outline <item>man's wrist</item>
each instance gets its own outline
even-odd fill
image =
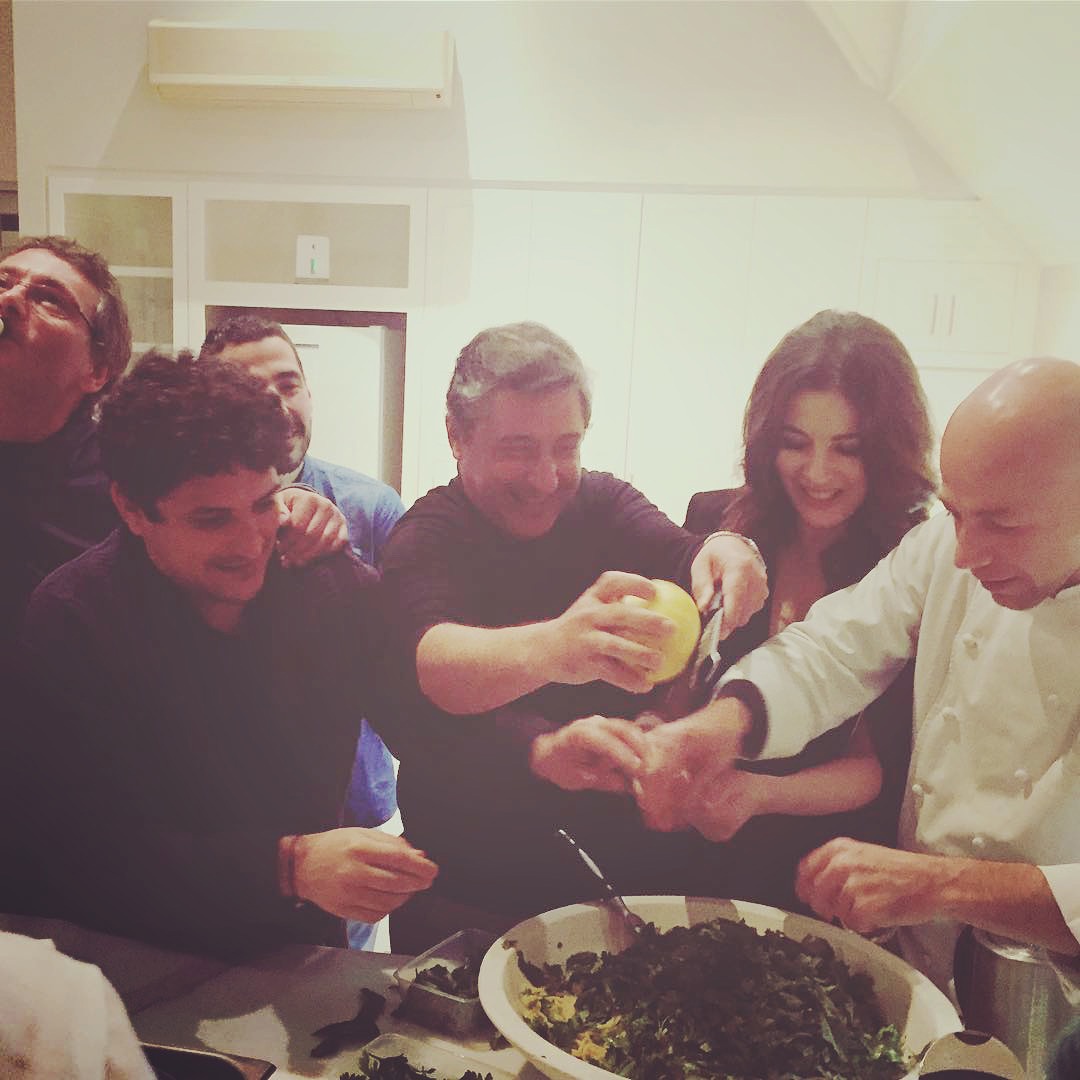
[[[728,530],[718,530],[709,534],[705,539],[702,546],[706,545],[715,538],[726,537],[730,537],[740,541],[748,547],[759,563],[762,569],[766,569],[766,564],[763,556],[757,544],[751,538],[740,533]]]
[[[739,701],[745,708],[747,726],[740,741],[738,757],[749,760],[756,759],[764,748],[768,733],[767,710],[763,696],[756,685],[746,679],[734,679],[720,686],[714,696],[714,700],[732,698]]]
[[[296,849],[299,838],[293,834],[279,838],[277,853],[278,857],[277,870],[278,886],[280,893],[288,899],[293,900],[297,899],[295,874],[296,870]]]
[[[298,835],[289,835],[281,838],[278,843],[278,885],[280,893],[287,899],[292,901],[296,907],[302,906],[305,902],[300,890],[299,883],[302,879],[302,865],[305,837]]]

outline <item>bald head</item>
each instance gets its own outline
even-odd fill
[[[957,565],[970,569],[1004,607],[1028,608],[1080,579],[1080,365],[1059,359],[1043,358],[1016,362],[989,377],[957,408],[947,426],[941,448],[942,498],[957,520]]]
[[[1053,459],[1080,467],[1080,365],[1061,359],[1041,358],[1016,362],[990,376],[956,409],[947,427],[946,439],[980,451],[985,460],[988,455],[995,463],[1015,466],[1022,462],[1036,460],[1042,468]]]

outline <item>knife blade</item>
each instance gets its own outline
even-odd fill
[[[717,588],[711,601],[702,616],[703,627],[695,653],[691,674],[691,688],[696,691],[706,687],[720,660],[721,631],[723,622],[724,608],[722,592]]]

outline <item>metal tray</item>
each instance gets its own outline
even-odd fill
[[[470,960],[479,963],[495,936],[478,929],[465,929],[450,936],[397,970],[395,976],[403,995],[403,1003],[396,1015],[453,1037],[466,1038],[489,1029],[489,1023],[478,997],[461,997],[415,981],[418,973],[437,964],[455,968]]]
[[[154,1044],[142,1043],[143,1052],[159,1080],[264,1080],[276,1071],[273,1064],[266,1061],[235,1055]]]

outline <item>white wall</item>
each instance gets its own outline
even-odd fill
[[[442,425],[442,400],[453,355],[475,330],[496,321],[538,317],[569,338],[597,374],[597,410],[586,462],[628,472],[673,515],[681,516],[687,494],[644,481],[673,471],[649,447],[664,444],[683,463],[686,409],[666,409],[652,443],[642,442],[642,409],[657,398],[643,365],[665,355],[669,313],[688,303],[695,279],[720,262],[751,289],[742,308],[730,293],[712,301],[714,279],[701,280],[706,300],[681,322],[680,383],[669,394],[680,399],[723,359],[723,417],[709,412],[718,443],[697,476],[681,478],[688,490],[727,482],[735,456],[742,401],[765,354],[783,331],[824,306],[853,307],[859,302],[867,195],[930,201],[971,196],[889,104],[856,76],[825,29],[801,0],[737,2],[527,2],[269,3],[64,0],[14,0],[21,221],[27,233],[46,228],[46,177],[66,172],[415,188],[428,191],[427,299],[409,312],[403,488],[407,499],[446,479],[452,469]],[[451,30],[458,50],[454,106],[428,112],[182,106],[160,102],[145,79],[146,25],[151,18]],[[677,275],[654,274],[651,294],[637,278],[645,257],[672,238],[649,232],[648,199],[736,197],[750,205],[735,215],[747,249],[736,256],[727,231],[718,231],[719,261],[706,249],[692,265],[673,250]],[[803,208],[786,224],[782,200],[744,198],[757,195],[820,196],[820,213]],[[978,373],[938,375],[942,414]]]
[[[800,2],[638,2],[321,3],[162,2],[158,0],[14,0],[21,212],[26,231],[44,226],[44,177],[49,170],[68,168],[386,181],[515,182],[610,186],[713,187],[722,189],[948,196],[968,194],[885,102],[857,79],[812,13]],[[412,113],[322,109],[256,109],[183,106],[159,102],[145,78],[146,23],[154,17],[357,27],[450,29],[456,41],[459,85],[454,106],[446,111]]]
[[[11,0],[0,0],[0,188],[14,189],[16,182],[16,152],[13,59],[13,32]]]
[[[1080,267],[1070,265],[1045,268],[1042,273],[1039,310],[1035,333],[1035,350],[1038,354],[1059,356],[1080,362]]]

